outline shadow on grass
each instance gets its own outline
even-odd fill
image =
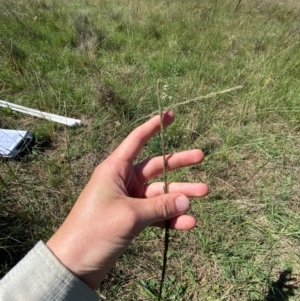
[[[17,217],[7,214],[0,212],[0,274],[0,279],[21,259],[25,256],[35,243],[32,238],[31,227],[30,223],[23,220]]]
[[[288,301],[290,297],[295,296],[295,291],[298,287],[289,283],[294,281],[296,279],[292,277],[292,271],[291,269],[287,269],[280,273],[279,277],[277,281],[274,281],[270,284],[268,292],[266,296],[262,301]]]

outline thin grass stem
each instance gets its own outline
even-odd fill
[[[165,146],[165,128],[163,124],[163,113],[160,100],[159,86],[159,82],[158,80],[157,89],[157,96],[158,104],[160,119],[160,123],[161,129],[160,133],[161,139],[162,154],[163,160],[163,177],[164,185],[163,189],[165,194],[169,193],[168,192],[167,170],[167,164]],[[169,230],[170,226],[168,220],[166,220],[165,223],[165,230],[164,247],[163,262],[161,278],[159,291],[158,300],[159,301],[160,301],[162,297],[162,293],[164,282],[167,264],[167,258],[169,243]]]

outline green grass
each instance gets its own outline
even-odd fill
[[[0,108],[0,128],[20,128],[32,131],[36,135],[37,145],[30,156],[20,161],[0,162],[0,271],[2,276],[40,239],[46,240],[61,223],[76,200],[95,166],[105,158],[134,127],[157,110],[157,80],[161,83],[161,99],[163,107],[170,107],[187,100],[241,85],[242,89],[176,107],[176,121],[167,131],[166,146],[170,153],[190,148],[202,148],[207,156],[202,165],[170,173],[170,181],[203,181],[210,185],[210,195],[201,199],[193,199],[191,212],[198,220],[197,228],[187,233],[172,232],[166,281],[163,294],[165,300],[219,300],[292,301],[300,298],[300,186],[299,182],[300,162],[300,84],[299,1],[242,1],[236,13],[237,1],[156,1],[61,1],[53,0],[9,1],[0,0],[2,9],[0,13],[0,99],[54,113],[82,119],[85,126],[72,129]],[[147,229],[129,248],[102,284],[99,291],[110,300],[155,300],[159,286],[163,247],[163,232],[159,229]],[[158,135],[147,144],[140,157],[154,156],[162,153]]]

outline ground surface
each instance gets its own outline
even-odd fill
[[[190,148],[202,148],[207,157],[202,165],[169,174],[169,181],[201,181],[210,184],[210,194],[205,198],[193,200],[191,211],[198,219],[197,228],[187,233],[171,232],[167,278],[163,294],[165,300],[251,300],[260,301],[275,300],[288,301],[299,300],[300,294],[300,136],[300,5],[297,1],[238,1],[159,1],[155,0],[145,1],[68,1],[44,0],[20,1],[0,0],[0,99],[54,113],[82,119],[84,126],[72,129],[0,108],[0,127],[31,130],[36,136],[37,144],[31,155],[20,161],[0,162],[0,271],[3,276],[39,239],[46,240],[60,224],[71,208],[94,168],[137,125],[157,111],[157,81],[160,80],[159,92],[163,107],[174,107],[176,122],[167,130],[167,148],[170,153]],[[101,286],[100,291],[108,300],[155,300],[159,285],[163,246],[163,231],[159,229],[147,229],[130,247]],[[161,154],[160,140],[156,136],[145,148],[140,158]],[[215,92],[216,95],[183,104],[179,103]],[[238,86],[244,87],[224,94],[216,93]]]

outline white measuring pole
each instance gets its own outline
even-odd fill
[[[72,127],[72,126],[81,125],[81,120],[58,115],[50,113],[44,112],[26,107],[19,105],[18,105],[1,100],[0,101],[0,107],[9,108],[14,111],[16,111],[33,116],[48,120],[62,124]]]

